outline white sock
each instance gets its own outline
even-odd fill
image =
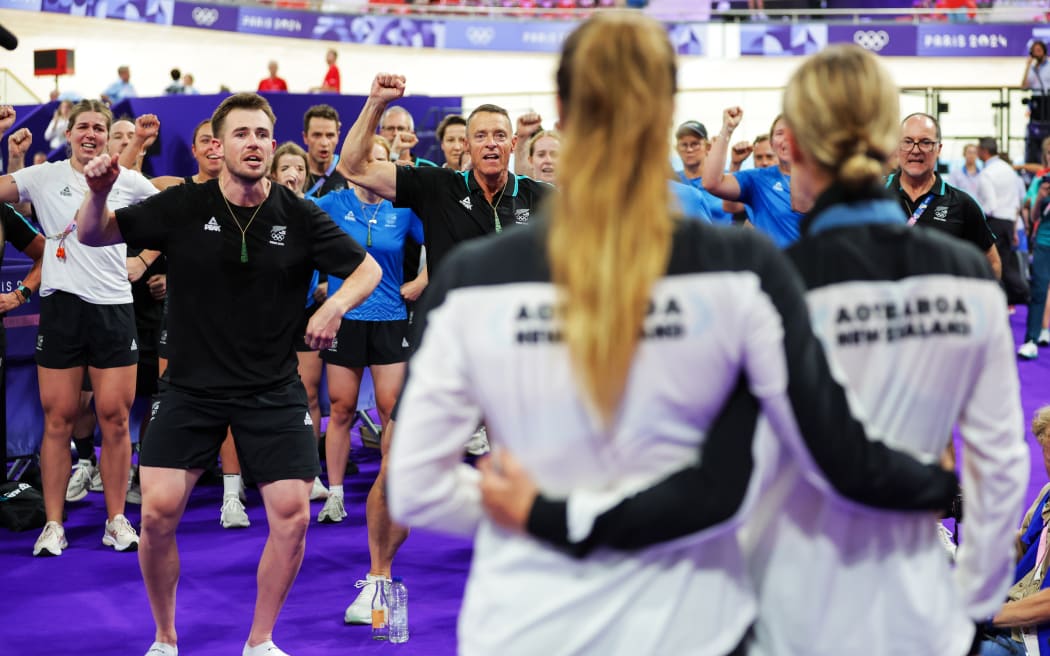
[[[329,496],[335,496],[341,498],[344,496],[343,485],[331,485],[329,488]]]
[[[177,646],[166,643],[154,642],[147,652],[145,656],[178,656],[178,651]]]
[[[279,649],[272,640],[260,644],[250,648],[246,642],[242,652],[242,656],[289,656],[287,653]]]
[[[231,496],[239,496],[241,484],[241,474],[223,474],[223,481],[224,497]]]
[[[90,467],[92,464],[90,459],[79,458],[78,462],[78,466],[83,467]]]

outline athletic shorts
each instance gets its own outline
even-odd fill
[[[314,304],[304,310],[299,328],[296,333],[294,341],[295,352],[309,352],[313,351],[305,341],[305,335],[309,321],[319,308],[319,304]]]
[[[298,380],[252,396],[229,398],[216,398],[192,395],[161,381],[160,391],[150,410],[150,421],[139,458],[140,465],[178,469],[205,469],[213,466],[229,426],[232,431],[241,468],[253,480],[260,483],[292,479],[311,479],[320,474],[318,451],[309,414],[305,389]]]
[[[408,320],[380,321],[365,321],[349,320],[344,318],[336,337],[331,347],[321,352],[321,359],[329,364],[351,368],[360,368],[372,365],[380,365],[406,362],[409,350],[407,338],[408,328]]]
[[[55,292],[40,299],[40,318],[35,354],[36,363],[43,368],[66,369],[87,366],[103,369],[135,365],[139,358],[133,306],[131,303],[111,305],[94,304],[84,301],[75,295],[63,292]]]

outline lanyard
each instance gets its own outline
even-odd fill
[[[333,155],[332,163],[330,165],[323,175],[315,183],[311,189],[306,192],[305,196],[312,196],[322,187],[334,171],[339,161],[339,155]]]
[[[928,206],[934,195],[933,193],[929,193],[922,201],[919,206],[915,208],[914,212],[912,213],[907,222],[907,226],[913,226],[918,220]]]
[[[58,240],[58,247],[55,254],[57,259],[64,260],[66,256],[64,245],[66,238],[76,230],[77,226],[75,219],[62,231],[56,234],[50,235],[46,235],[46,240]]]

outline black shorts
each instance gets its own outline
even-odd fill
[[[180,469],[204,469],[213,467],[229,426],[232,432],[240,464],[253,480],[260,482],[294,479],[311,479],[320,474],[319,458],[305,391],[300,381],[294,381],[280,387],[251,396],[221,399],[193,395],[161,382],[160,391],[150,410],[150,420],[139,459],[140,465]]]
[[[364,321],[350,320],[343,318],[335,340],[330,348],[321,352],[321,358],[325,363],[350,368],[360,368],[368,366],[401,363],[407,360],[409,349],[407,338],[408,330],[408,320],[380,321]]]
[[[315,304],[305,308],[303,314],[300,325],[295,335],[294,342],[294,347],[296,352],[309,352],[313,351],[304,339],[309,321],[319,308],[319,304]]]
[[[63,292],[55,292],[40,299],[40,319],[35,354],[36,365],[53,369],[69,369],[86,365],[100,369],[122,367],[137,364],[139,355],[133,307],[132,303],[111,305],[94,304],[84,301],[75,295]]]

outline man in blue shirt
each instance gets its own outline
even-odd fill
[[[732,224],[732,214],[724,211],[722,200],[703,188],[701,174],[701,170],[710,148],[706,127],[698,121],[690,120],[680,125],[676,132],[676,150],[683,163],[683,169],[676,172],[676,181],[694,188],[699,192],[707,209],[707,214],[713,223]],[[680,201],[682,195],[678,193]]]
[[[105,89],[101,95],[102,99],[107,102],[112,106],[127,98],[137,97],[137,92],[130,83],[130,68],[125,65],[118,68],[118,80]]]

